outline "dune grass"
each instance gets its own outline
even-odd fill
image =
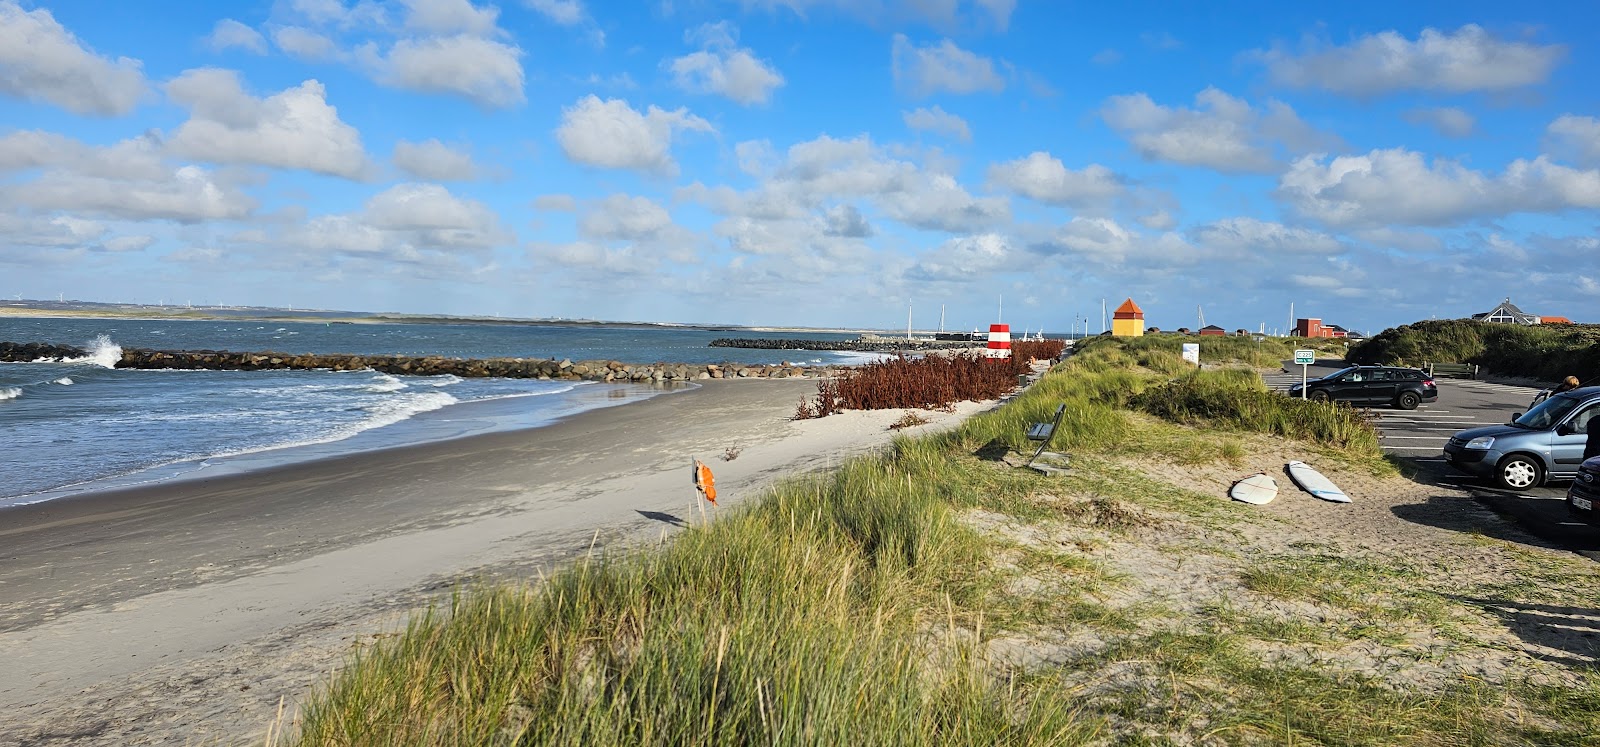
[[[884,454],[850,461],[831,473],[791,479],[707,526],[692,527],[658,547],[591,555],[535,584],[462,589],[443,607],[414,617],[401,634],[364,648],[304,706],[297,743],[307,745],[815,745],[1346,744],[1446,745],[1567,740],[1572,729],[1531,729],[1504,717],[1506,693],[1471,683],[1427,695],[1396,690],[1369,679],[1262,661],[1251,647],[1264,638],[1312,645],[1348,635],[1342,629],[1266,620],[1226,627],[1241,618],[1220,614],[1196,631],[1166,631],[1160,605],[1107,602],[1124,580],[1071,545],[1028,545],[974,528],[963,516],[982,513],[1025,525],[1062,523],[1091,528],[1102,545],[1186,516],[1226,543],[1230,524],[1255,520],[1240,506],[1153,480],[1114,463],[1129,448],[1153,448],[1224,460],[1241,448],[1207,427],[1278,434],[1369,457],[1356,422],[1293,403],[1274,410],[1244,373],[1185,374],[1159,351],[1096,346],[1068,361],[1009,403],[941,434],[897,439]],[[1418,580],[1410,572],[1359,562],[1312,566],[1292,557],[1258,563],[1244,581],[1263,594],[1363,608],[1371,591]],[[997,460],[1028,447],[1025,424],[1050,417],[1059,401],[1070,405],[1055,447],[1074,453],[1074,473],[1056,481],[1004,466]],[[1099,637],[1110,643],[1085,654],[1023,665],[990,654],[994,640],[1042,635]],[[1554,687],[1524,695],[1545,716],[1582,729],[1593,717],[1561,716],[1557,708],[1594,702],[1594,690]],[[1127,409],[1149,401],[1169,423]]]
[[[1496,374],[1557,381],[1571,374],[1590,384],[1600,382],[1600,325],[1558,324],[1528,326],[1463,320],[1426,320],[1385,330],[1350,350],[1349,359],[1358,363],[1421,366],[1424,362],[1475,363]]]

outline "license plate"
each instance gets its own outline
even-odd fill
[[[1584,498],[1573,496],[1572,501],[1573,506],[1581,510],[1592,510],[1593,508],[1591,500]]]

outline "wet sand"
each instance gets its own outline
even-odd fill
[[[597,546],[650,542],[696,520],[688,466],[696,456],[716,470],[724,510],[758,494],[776,478],[829,465],[889,441],[902,410],[849,414],[811,421],[790,421],[800,397],[815,393],[815,381],[711,381],[701,388],[585,413],[546,427],[359,454],[239,474],[90,495],[0,510],[0,662],[0,744],[190,744],[251,739],[266,729],[281,701],[289,709],[354,646],[402,625],[407,613],[476,578],[525,578]],[[984,406],[968,403],[952,414],[922,413],[935,423],[916,430],[947,427]]]

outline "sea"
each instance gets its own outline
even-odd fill
[[[337,323],[0,317],[0,341],[49,343],[86,349],[83,358],[0,364],[0,509],[73,495],[165,481],[250,471],[289,463],[499,431],[537,428],[575,414],[684,390],[643,384],[392,375],[374,371],[232,371],[115,369],[122,347],[322,354],[603,359],[631,363],[860,364],[880,357],[861,353],[709,347],[717,336],[852,340],[848,334],[731,331],[669,326],[625,327],[451,323]]]

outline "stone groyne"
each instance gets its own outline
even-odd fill
[[[959,341],[897,340],[885,338],[880,340],[819,340],[740,338],[717,338],[708,344],[712,347],[763,349],[872,352],[883,353],[892,353],[904,350],[933,350],[957,348],[983,347],[986,342]]]
[[[324,369],[337,371],[370,370],[400,375],[560,379],[617,382],[657,382],[733,378],[830,378],[838,375],[843,368],[831,366],[654,363],[650,364],[628,364],[612,360],[568,360],[513,358],[463,359],[434,356],[417,357],[374,355],[314,354],[123,348],[121,358],[114,363],[115,368],[154,369],[225,370]],[[39,343],[0,342],[0,362],[29,362],[86,358],[91,352],[80,348]]]

